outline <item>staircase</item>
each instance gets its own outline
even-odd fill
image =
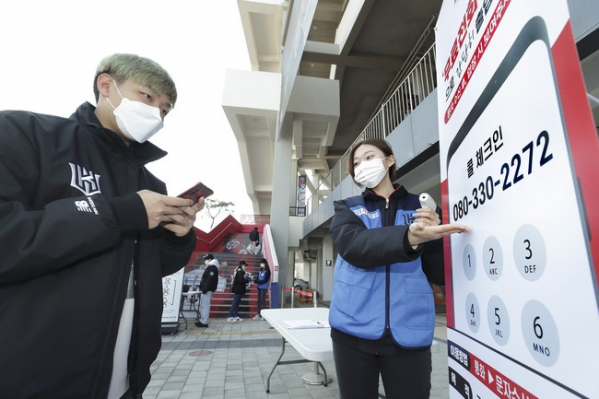
[[[227,281],[224,292],[215,292],[212,296],[210,317],[227,317],[234,295],[231,291],[231,284],[233,276],[233,272],[241,260],[247,261],[246,273],[250,273],[253,277],[257,276],[260,268],[258,263],[262,257],[261,255],[249,255],[241,256],[237,255],[231,256],[221,256],[225,254],[214,253],[215,257],[221,262],[221,269],[218,274],[227,278]],[[239,316],[242,318],[251,318],[257,314],[257,297],[258,295],[257,284],[253,283],[250,288],[242,298],[239,308]],[[267,295],[265,307],[269,307],[269,295]],[[223,262],[227,262],[227,266],[222,266]],[[222,260],[217,257],[220,255]]]
[[[212,253],[220,263],[219,276],[227,279],[224,292],[214,292],[211,303],[210,318],[227,318],[234,295],[231,291],[231,284],[234,272],[240,261],[244,260],[247,264],[245,273],[250,273],[253,277],[257,275],[260,268],[259,263],[263,256],[259,254],[251,254],[247,249],[250,244],[249,233],[255,226],[251,225],[242,225],[233,218],[229,216],[209,233],[203,233],[197,229],[198,243],[185,270],[184,282],[188,285],[193,284],[195,278],[197,285],[205,268],[203,257],[206,253]],[[254,317],[257,313],[257,284],[253,283],[248,291],[242,298],[239,308],[239,316],[244,319]],[[265,307],[270,308],[270,295],[267,294]],[[262,239],[262,226],[258,225],[258,229]],[[189,310],[190,304],[185,303],[184,308]]]

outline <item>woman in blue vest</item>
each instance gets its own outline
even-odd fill
[[[251,320],[265,320],[261,315],[261,310],[265,308],[266,300],[266,293],[269,287],[271,272],[267,261],[264,257],[260,261],[260,269],[255,279],[257,286],[258,297],[257,306],[257,315]]]
[[[408,193],[404,187],[393,183],[395,176],[395,160],[391,147],[383,139],[369,139],[356,144],[352,149],[348,158],[348,170],[357,185],[366,188],[361,195],[335,202],[335,213],[330,230],[338,256],[336,261],[330,313],[331,334],[340,395],[344,399],[374,399],[378,397],[379,374],[382,378],[386,398],[428,398],[430,390],[431,348],[435,323],[434,299],[429,281],[443,285],[442,236],[469,231],[464,225],[440,225],[440,215],[435,211],[420,207],[418,196]]]

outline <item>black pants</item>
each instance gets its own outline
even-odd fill
[[[374,354],[362,351],[358,348],[345,346],[333,341],[334,358],[341,399],[378,399],[379,373],[382,377],[386,399],[429,399],[431,387],[430,378],[432,365],[430,348],[423,350],[407,350],[395,347],[394,353]]]
[[[266,300],[266,295],[267,289],[258,289],[257,314],[261,316],[261,310],[264,309]]]

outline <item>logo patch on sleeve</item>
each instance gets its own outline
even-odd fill
[[[101,193],[100,182],[100,175],[96,174],[91,171],[88,172],[86,168],[69,162],[72,174],[71,182],[71,186],[79,190],[86,195],[92,195],[96,194]]]
[[[369,210],[366,209],[361,207],[359,208],[353,209],[353,212],[358,216],[364,215],[371,219],[373,219],[378,218],[380,213],[378,209],[371,213],[367,211]]]
[[[75,201],[74,203],[78,211],[83,212],[93,213],[96,215],[100,214],[99,213],[93,200],[91,197],[87,197],[87,200]]]

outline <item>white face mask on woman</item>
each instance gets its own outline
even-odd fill
[[[384,160],[386,158],[375,158],[361,162],[354,170],[354,178],[355,182],[368,188],[375,188],[383,179],[389,169],[385,167]]]
[[[146,141],[160,130],[163,126],[163,122],[161,117],[159,108],[151,106],[140,101],[133,101],[123,97],[115,82],[115,86],[118,92],[121,96],[122,100],[118,107],[114,107],[107,97],[109,104],[114,108],[113,112],[116,118],[117,125],[121,131],[128,139],[142,143]]]

